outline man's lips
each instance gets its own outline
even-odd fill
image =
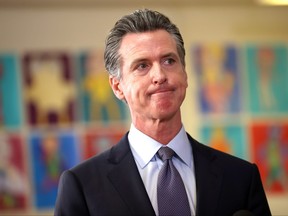
[[[153,90],[149,93],[151,95],[156,94],[167,93],[175,91],[174,90],[174,88],[170,87],[166,87],[164,88],[160,88]]]

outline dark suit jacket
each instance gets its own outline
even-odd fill
[[[128,143],[127,133],[120,141],[120,142],[109,150],[99,155],[94,157],[71,169],[64,172],[61,176],[55,210],[55,215],[60,216],[111,215],[142,215],[144,216],[155,215],[153,208],[139,173]],[[237,211],[243,209],[249,210],[256,215],[262,216],[271,215],[267,201],[260,178],[259,172],[257,166],[245,161],[213,149],[199,143],[188,135],[193,149],[197,193],[196,214],[200,216],[230,216]]]

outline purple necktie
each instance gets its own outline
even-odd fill
[[[172,162],[172,158],[175,153],[171,148],[167,147],[161,147],[158,151],[159,156],[163,162],[163,165],[160,171],[158,176],[157,189],[157,195],[159,214],[161,216],[189,216],[191,215],[189,203],[184,184],[181,177],[179,173],[175,167]]]

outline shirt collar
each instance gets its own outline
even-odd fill
[[[183,126],[182,127],[178,134],[169,142],[167,146],[174,150],[174,151],[183,162],[190,167],[191,167],[193,157],[192,152],[192,147],[190,143],[187,135],[185,130]]]
[[[130,130],[128,135],[128,139],[130,144],[131,149],[136,161],[137,161],[141,168],[144,168],[154,157],[157,152],[163,145],[145,134],[140,131],[132,124],[131,125]],[[193,158],[192,153],[192,147],[188,139],[187,135],[183,126],[182,127],[178,134],[169,142],[167,146],[174,150],[175,152],[185,164],[191,167]]]

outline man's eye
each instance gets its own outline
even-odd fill
[[[138,70],[142,70],[147,68],[149,66],[147,64],[143,63],[141,65],[140,63],[137,67]]]
[[[175,61],[173,58],[169,58],[165,60],[164,63],[166,65],[170,65],[176,62]]]

